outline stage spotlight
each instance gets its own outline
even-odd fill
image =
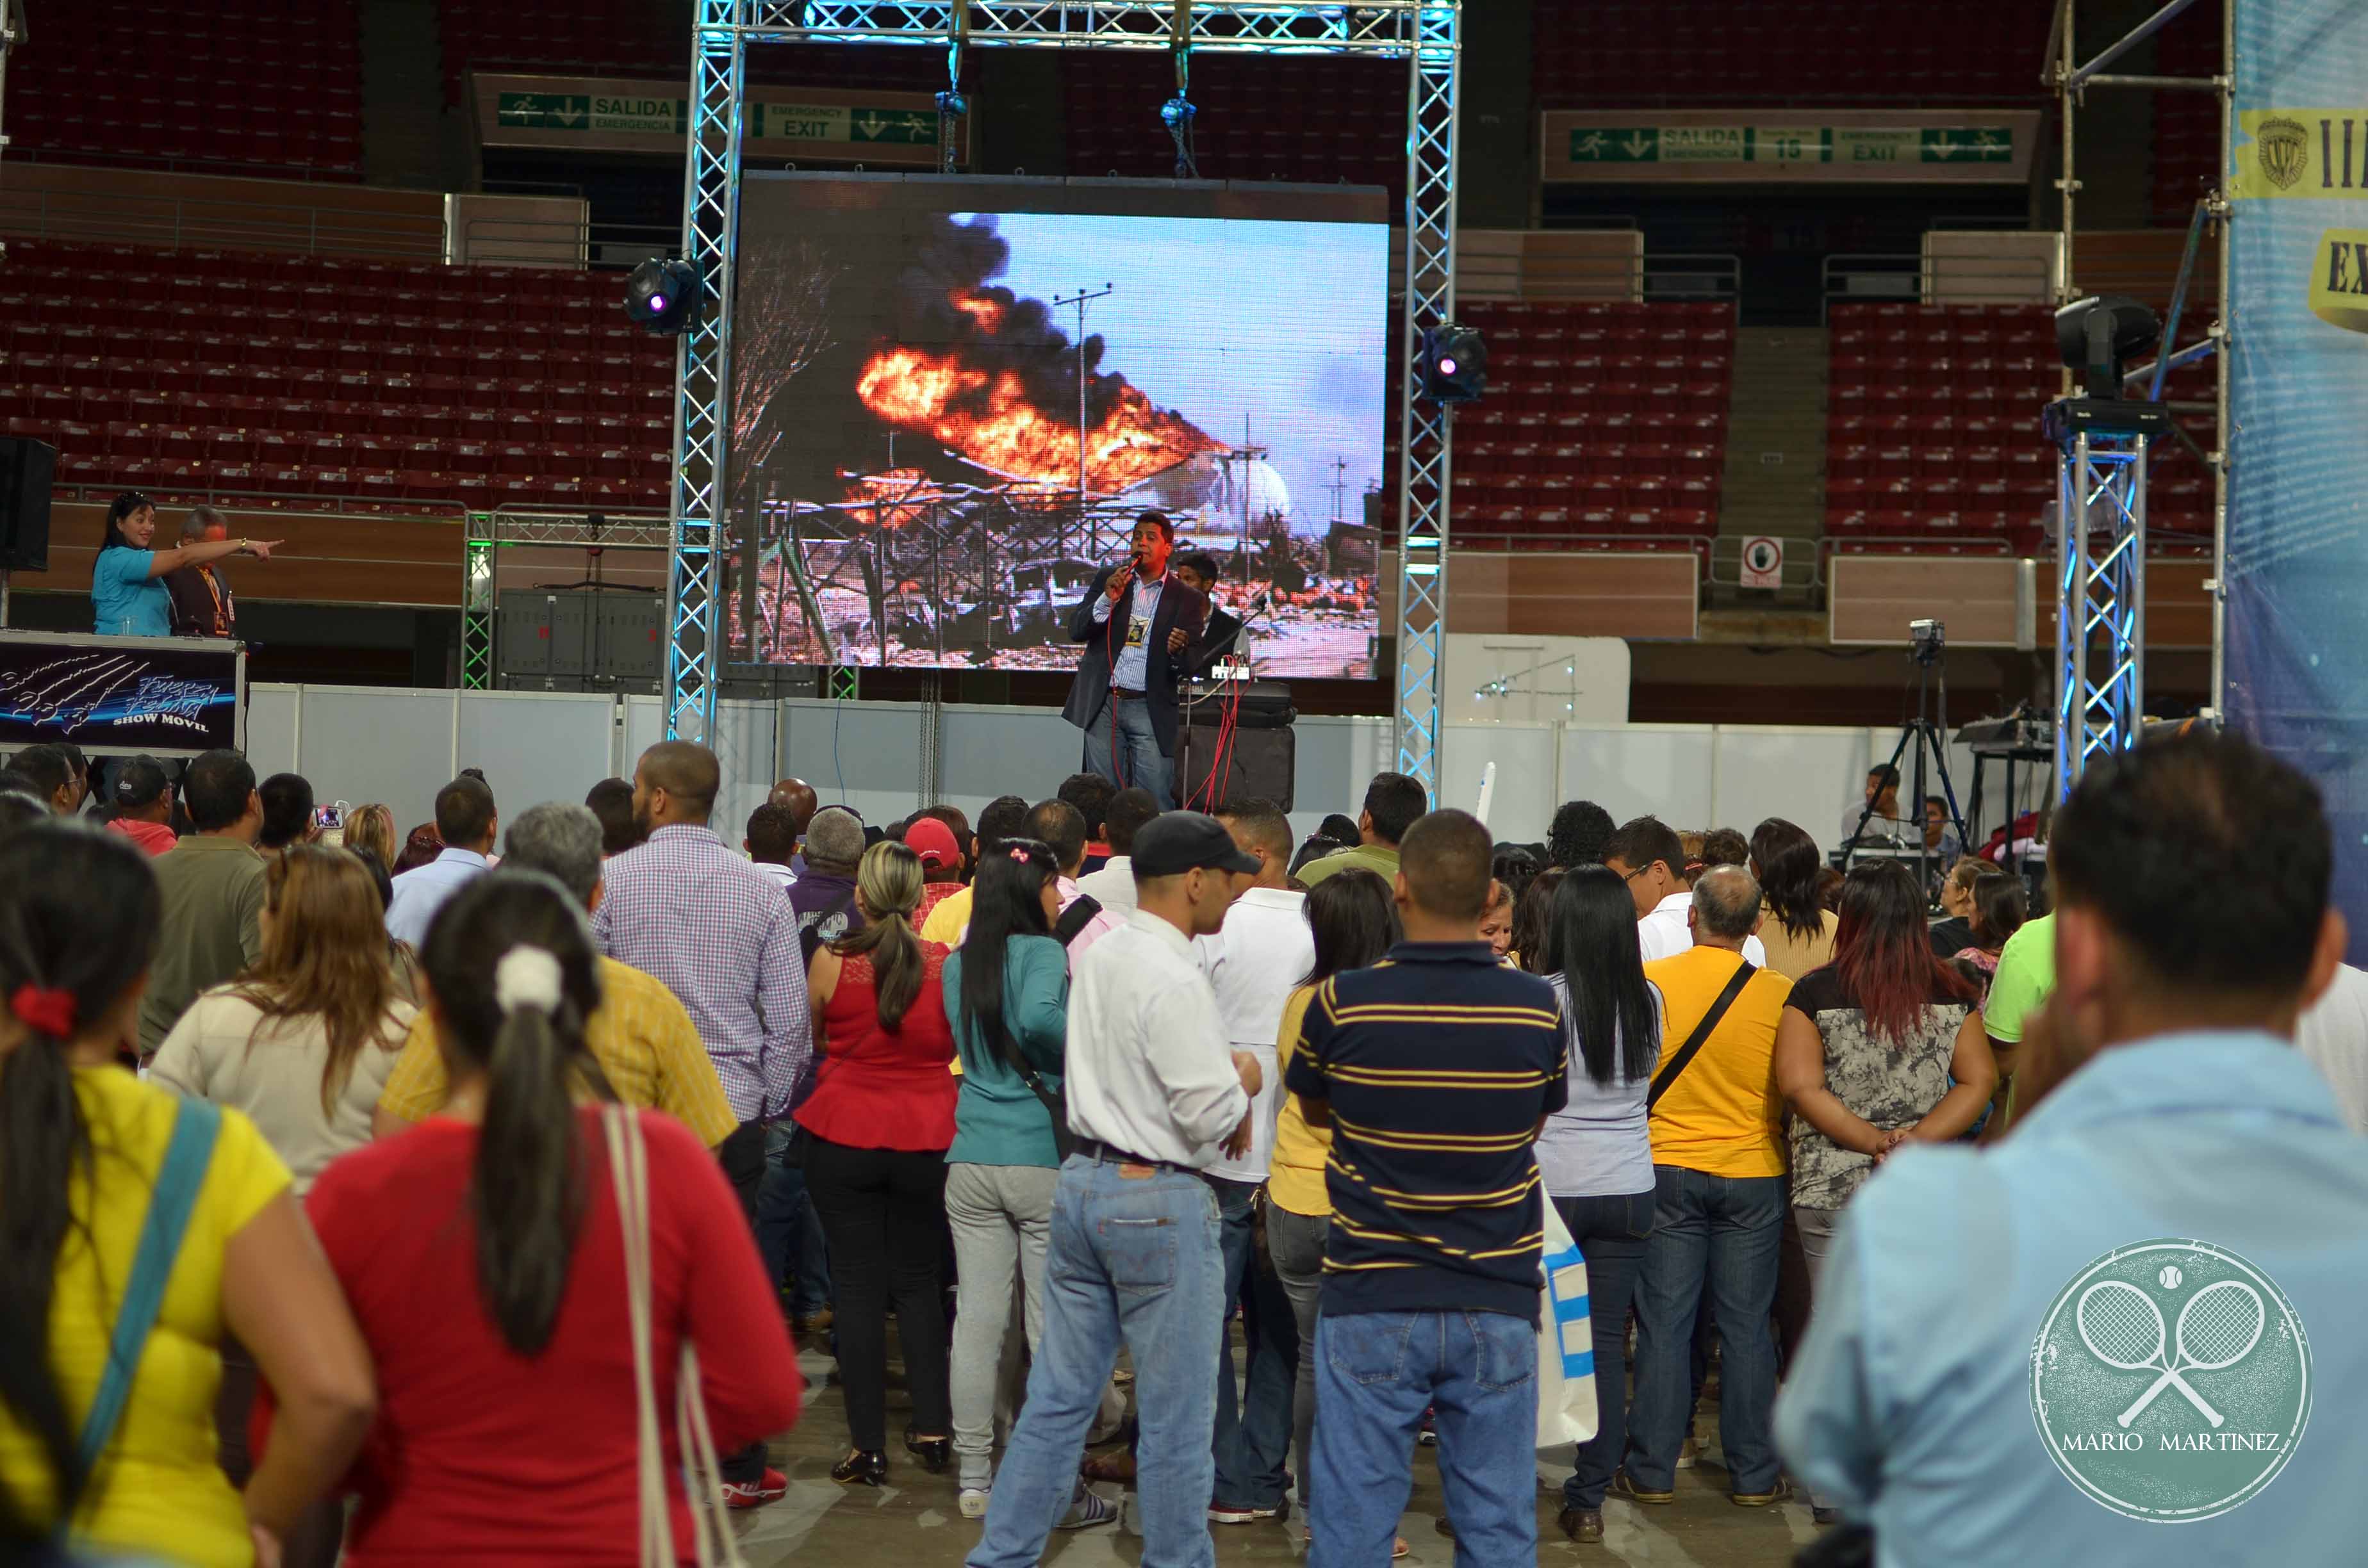
[[[699,275],[688,261],[655,256],[637,267],[630,276],[624,305],[629,317],[653,334],[677,335],[690,329],[700,312],[701,290]]]
[[[2059,308],[2055,316],[2059,352],[2064,365],[2083,374],[2086,392],[2093,398],[2122,400],[2127,361],[2156,347],[2160,340],[2160,323],[2151,309],[2137,300],[2124,296],[2091,296]]]
[[[1479,331],[1453,323],[1425,328],[1420,342],[1420,374],[1423,395],[1441,403],[1470,402],[1480,397],[1486,388],[1486,348]]]

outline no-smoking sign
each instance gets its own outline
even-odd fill
[[[1780,588],[1782,585],[1782,568],[1784,557],[1784,540],[1770,536],[1751,536],[1742,541],[1740,585],[1758,588]]]

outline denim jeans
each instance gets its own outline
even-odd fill
[[[1657,1165],[1655,1229],[1646,1247],[1637,1294],[1638,1335],[1636,1381],[1625,1466],[1639,1489],[1671,1490],[1679,1447],[1691,1425],[1694,1392],[1690,1362],[1699,1303],[1707,1289],[1723,1349],[1719,1426],[1735,1494],[1756,1494],[1774,1490],[1781,1470],[1770,1435],[1775,1388],[1775,1349],[1770,1322],[1777,1279],[1786,1185],[1783,1176],[1725,1177],[1676,1166]]]
[[[1084,770],[1099,775],[1121,788],[1137,787],[1149,790],[1163,812],[1176,809],[1172,790],[1172,760],[1162,753],[1153,724],[1148,701],[1141,699],[1119,699],[1114,692],[1085,730]],[[1117,755],[1112,756],[1112,709],[1116,710]]]
[[[1282,1502],[1285,1461],[1292,1435],[1292,1396],[1301,1345],[1290,1303],[1270,1267],[1263,1267],[1257,1254],[1255,1229],[1257,1184],[1212,1177],[1222,1215],[1221,1245],[1225,1274],[1224,1317],[1236,1301],[1243,1303],[1247,1362],[1242,1396],[1236,1402],[1231,1337],[1221,1330],[1217,1355],[1216,1400],[1212,1446],[1215,1467],[1214,1505],[1272,1509]]]
[[[823,1230],[809,1198],[803,1171],[783,1163],[796,1126],[786,1119],[768,1126],[765,1151],[766,1164],[757,1199],[756,1232],[768,1282],[778,1288],[786,1270],[795,1268],[791,1301],[792,1314],[801,1318],[812,1316],[831,1302],[832,1291]]]
[[[1205,1180],[1168,1168],[1125,1167],[1079,1154],[1064,1163],[1056,1193],[1045,1270],[1045,1323],[1022,1408],[992,1492],[984,1534],[967,1560],[970,1568],[1037,1568],[1052,1529],[1072,1501],[1084,1444],[1122,1339],[1133,1358],[1139,1424],[1137,1494],[1144,1537],[1143,1568],[1214,1568],[1214,1549],[1206,1517],[1212,1484],[1213,1365],[1224,1325],[1220,1216],[1215,1196]]]
[[[1295,1213],[1269,1201],[1265,1210],[1269,1248],[1277,1277],[1292,1312],[1299,1347],[1292,1403],[1292,1442],[1297,1462],[1297,1498],[1303,1516],[1308,1512],[1313,1493],[1312,1436],[1315,1407],[1315,1344],[1324,1260],[1330,1222],[1329,1215],[1308,1216]]]
[[[1596,1437],[1576,1448],[1573,1472],[1562,1485],[1565,1507],[1600,1510],[1610,1482],[1625,1449],[1628,1379],[1626,1324],[1636,1282],[1654,1226],[1656,1194],[1647,1191],[1628,1195],[1555,1198],[1554,1205],[1586,1261],[1599,1422]]]
[[[1498,1312],[1424,1311],[1324,1315],[1314,1346],[1323,1420],[1315,1428],[1310,1568],[1367,1568],[1390,1562],[1395,1528],[1410,1493],[1413,1448],[1426,1407],[1434,1409],[1445,1513],[1454,1528],[1457,1568],[1494,1568],[1538,1561],[1533,1446],[1538,1392],[1536,1328],[1532,1323]]]
[[[1042,1166],[950,1164],[944,1190],[956,1261],[957,1309],[951,1356],[952,1438],[963,1489],[990,1486],[997,1384],[1011,1338],[1015,1286],[1024,1293],[1023,1332],[1031,1348],[1041,1338],[1045,1255],[1059,1172]]]

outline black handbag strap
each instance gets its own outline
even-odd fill
[[[1019,1076],[1049,1115],[1057,1158],[1064,1163],[1075,1148],[1076,1140],[1069,1129],[1064,1097],[1053,1093],[1026,1058],[1001,1016],[997,1016],[995,1031],[999,1054],[1004,1063]],[[1091,901],[1081,897],[1080,903]]]
[[[1102,911],[1103,905],[1090,895],[1080,893],[1062,913],[1052,933],[1064,948],[1068,947]]]
[[[1646,1107],[1648,1115],[1698,1053],[1751,978],[1759,971],[1758,967],[1745,960],[1678,1051],[1655,1076],[1649,1088]]]

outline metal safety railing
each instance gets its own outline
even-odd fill
[[[135,244],[163,249],[235,249],[440,261],[444,255],[445,227],[441,213],[407,218],[390,213],[352,212],[297,203],[0,187],[0,235],[76,243]]]

